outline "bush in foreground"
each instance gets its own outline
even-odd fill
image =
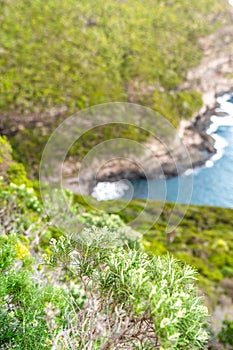
[[[85,229],[75,237],[64,237],[60,231],[60,238],[51,241],[50,247],[40,247],[41,237],[52,232],[50,218],[43,212],[43,208],[33,191],[22,185],[7,185],[1,182],[0,223],[1,236],[0,241],[0,311],[1,315],[0,330],[0,348],[26,350],[46,348],[51,349],[141,349],[146,350],[158,348],[163,349],[204,349],[207,339],[206,327],[207,321],[207,310],[201,298],[197,296],[197,289],[195,285],[196,273],[188,266],[180,264],[170,256],[164,257],[150,256],[138,248],[141,244],[130,242],[131,232],[127,232],[120,219],[102,213],[102,226],[97,217],[97,213],[82,214],[74,207],[72,212],[84,221]],[[47,264],[37,265],[41,260],[40,255],[44,249],[47,253],[45,261],[56,268],[55,274]],[[97,222],[99,227],[92,225]]]
[[[105,247],[106,240],[109,244],[109,234],[112,238],[112,232],[107,230],[93,228],[85,231],[84,235],[74,241],[64,237],[57,241],[52,241],[52,247],[48,260],[52,266],[62,266],[80,293],[84,294],[84,300],[81,306],[73,308],[73,312],[66,316],[69,323],[68,329],[60,333],[55,340],[54,348],[63,348],[64,344],[69,344],[70,349],[78,348],[87,349],[143,349],[147,350],[156,348],[165,349],[204,349],[208,336],[205,330],[208,311],[204,305],[201,298],[197,296],[197,289],[193,283],[196,279],[196,273],[188,266],[181,266],[176,260],[169,256],[162,258],[148,255],[142,251],[125,247]],[[85,239],[85,235],[94,235],[95,240]]]

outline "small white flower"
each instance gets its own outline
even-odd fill
[[[181,307],[182,305],[182,300],[180,299],[178,299],[174,305],[174,307]]]
[[[177,318],[181,318],[185,315],[186,311],[186,308],[184,308],[178,311],[176,316]]]
[[[161,283],[162,288],[168,287],[167,286],[168,283],[167,280],[162,280]]]
[[[32,326],[35,327],[37,327],[38,323],[38,321],[37,320],[33,320],[32,322]]]
[[[177,293],[180,297],[187,298],[189,297],[189,294],[186,293],[182,291],[181,290],[180,294]]]
[[[204,314],[204,315],[208,315],[208,308],[207,307],[203,305],[199,305],[198,307],[197,305],[197,310]]]
[[[158,294],[157,293],[157,289],[156,285],[153,285],[151,289],[151,291],[149,297],[150,298],[154,295]]]
[[[179,337],[180,337],[180,333],[176,332],[178,333],[171,334],[173,335],[168,336],[168,340],[173,341],[178,341]]]
[[[197,340],[204,341],[208,340],[208,335],[206,331],[201,331],[197,336]]]
[[[13,188],[17,188],[17,185],[13,183],[10,183],[10,187]]]
[[[169,318],[165,318],[161,321],[160,326],[162,328],[164,328],[171,323],[171,320]]]
[[[139,268],[138,270],[137,268],[137,272],[139,272],[141,274],[145,273],[147,271],[143,268]]]

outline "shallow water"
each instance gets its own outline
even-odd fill
[[[192,177],[193,183],[193,188],[190,202],[193,204],[202,205],[210,205],[233,208],[233,97],[227,94],[217,99],[221,107],[218,112],[224,111],[227,115],[211,117],[212,123],[207,131],[215,140],[215,147],[217,152],[211,159],[207,161],[205,166],[194,170],[191,174],[185,176],[188,182],[188,177]],[[167,191],[166,200],[173,202],[177,200],[179,176],[171,179],[166,180]],[[134,190],[134,196],[137,198],[146,198],[147,196],[148,185],[146,180],[138,180],[133,182]],[[151,180],[151,187],[153,191],[150,190],[150,199],[163,199],[159,193],[161,185],[161,180]]]
[[[142,179],[133,181],[129,184],[123,182],[113,183],[99,183],[95,189],[95,196],[100,200],[105,200],[117,198],[124,198],[128,199],[132,194],[134,198],[151,199],[159,199],[173,202],[197,204],[198,205],[210,205],[233,208],[233,95],[225,94],[217,99],[221,107],[216,110],[216,114],[211,117],[212,123],[207,131],[215,140],[216,153],[211,159],[206,162],[205,166],[193,170],[189,170],[183,175],[166,180],[146,180]]]

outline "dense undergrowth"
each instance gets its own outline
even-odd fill
[[[168,255],[164,257],[150,256],[144,250],[139,240],[133,241],[129,237],[124,222],[116,215],[109,215],[104,212],[87,213],[84,207],[73,200],[72,211],[83,226],[83,230],[76,236],[64,234],[43,209],[42,205],[28,179],[25,186],[25,174],[18,165],[19,172],[14,171],[18,184],[9,182],[9,172],[12,164],[10,148],[5,138],[1,138],[1,150],[6,149],[6,158],[1,157],[0,200],[0,227],[1,231],[0,242],[0,349],[78,349],[153,349],[157,347],[161,349],[196,349],[205,348],[208,335],[208,310],[198,292],[195,284],[196,272],[187,265],[183,265]],[[67,193],[68,198],[72,198],[72,193]]]
[[[0,227],[1,231],[0,244],[0,315],[0,349],[74,349],[78,348],[109,349],[153,349],[157,346],[161,349],[197,349],[204,348],[209,330],[206,307],[203,303],[203,299],[197,296],[196,272],[185,263],[191,264],[200,273],[198,285],[206,295],[205,302],[212,309],[217,300],[221,281],[232,278],[232,212],[228,209],[191,207],[181,225],[170,235],[165,234],[167,216],[172,208],[172,204],[167,204],[158,222],[142,238],[138,232],[136,241],[131,239],[137,231],[145,231],[148,221],[142,222],[128,235],[130,229],[124,226],[143,206],[143,201],[133,201],[129,207],[131,212],[121,211],[120,216],[106,213],[103,206],[102,211],[95,211],[86,205],[85,198],[67,193],[67,198],[72,199],[72,211],[76,215],[84,230],[78,237],[64,235],[45,211],[37,194],[37,186],[27,179],[22,165],[12,161],[10,145],[5,138],[0,138],[1,144],[0,175]],[[219,336],[223,344],[231,344],[231,322],[226,322]],[[151,202],[147,215],[154,215],[159,203]],[[232,295],[232,287],[229,283],[222,287],[221,293]],[[168,251],[183,262],[178,262],[168,255]],[[119,237],[124,237],[120,244]]]

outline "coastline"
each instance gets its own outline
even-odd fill
[[[182,174],[187,175],[200,167],[205,166],[209,167],[213,165],[213,161],[217,160],[219,156],[219,151],[216,139],[212,134],[211,127],[213,124],[212,117],[222,113],[220,110],[220,105],[216,100],[215,107],[206,110],[206,112],[189,121],[182,121],[179,129],[177,133],[190,156],[190,160],[182,156],[183,147],[174,148],[173,152],[168,152],[166,148],[155,139],[150,140],[144,144],[150,151],[152,155],[149,159],[145,154],[137,158],[137,162],[134,161],[130,162],[124,159],[113,159],[102,166],[98,164],[99,171],[96,174],[96,168],[97,164],[90,164],[85,174],[85,178],[79,183],[78,176],[73,174],[78,172],[80,165],[76,163],[72,164],[69,160],[64,164],[64,174],[63,187],[67,188],[77,194],[90,195],[94,196],[97,200],[121,198],[129,184],[129,180],[145,179],[143,168],[149,169],[147,173],[148,179],[158,179],[162,177],[168,179]],[[151,164],[158,164],[157,168],[151,166]],[[157,160],[152,162],[152,157]]]
[[[189,152],[192,164],[192,168],[196,168],[206,165],[210,165],[209,161],[216,155],[215,140],[207,131],[211,123],[211,118],[219,107],[219,105],[216,99],[218,95],[233,91],[233,76],[232,72],[233,56],[233,26],[224,26],[211,35],[203,37],[199,39],[199,44],[202,49],[203,56],[199,65],[191,69],[188,73],[185,82],[176,88],[177,91],[182,91],[195,90],[201,94],[203,101],[203,107],[190,119],[181,121],[177,132]],[[156,142],[150,140],[146,145],[156,156],[159,164],[158,168],[151,168],[150,158],[142,157],[136,160],[140,163],[151,170],[149,170],[151,178],[161,177],[160,163],[163,173],[167,179],[186,172],[190,170],[190,163],[183,160],[182,155],[179,149],[175,149],[172,155],[168,154],[167,150],[159,146]],[[0,130],[4,135],[14,136],[16,133],[28,128],[40,128],[43,135],[46,135],[50,124],[61,118],[65,117],[67,110],[65,106],[50,111],[42,116],[37,113],[31,115],[27,115],[23,118],[19,115],[15,114],[8,120],[7,116],[2,118],[0,125]],[[82,194],[90,194],[92,190],[94,182],[108,181],[111,182],[118,181],[122,179],[138,179],[144,177],[143,170],[134,163],[113,160],[98,172],[97,179],[93,179],[93,174],[96,170],[96,164],[91,164],[86,177],[86,182],[83,186]],[[64,184],[73,191],[77,193],[77,172],[80,167],[80,163],[74,159],[71,158],[64,163],[64,175],[65,179]],[[229,5],[229,16],[233,17],[233,8]],[[178,163],[178,169],[175,167]]]
[[[219,29],[214,34],[198,39],[203,52],[203,56],[199,65],[193,68],[188,72],[186,81],[177,89],[181,91],[187,89],[194,89],[201,94],[203,101],[203,106],[199,112],[190,120],[182,120],[178,129],[179,136],[189,152],[193,168],[197,168],[203,166],[211,166],[212,161],[219,157],[217,147],[216,138],[211,135],[210,127],[213,122],[213,116],[222,116],[218,99],[226,93],[233,93],[233,76],[232,72],[233,58],[233,25]],[[106,181],[112,182],[124,179],[129,179],[142,178],[143,176],[139,168],[132,166],[126,169],[123,164],[117,164],[113,162],[108,168],[105,168],[103,172],[98,174],[97,181],[101,182]],[[180,164],[180,172],[178,172],[170,156],[155,148],[159,160],[166,178],[170,178],[182,173],[189,171],[190,167],[185,163],[182,162],[179,152],[174,154],[176,162]],[[159,176],[159,172],[155,169],[151,169],[151,177]],[[233,18],[233,9],[229,6],[229,15]],[[146,145],[153,150],[153,142]],[[140,159],[139,162],[144,161]]]
[[[204,168],[210,168],[214,166],[215,162],[221,159],[225,153],[224,149],[228,147],[229,143],[225,138],[218,134],[219,128],[224,127],[233,127],[233,95],[225,94],[217,98],[217,103],[219,106],[214,111],[212,115],[208,120],[209,127],[206,129],[206,133],[211,137],[214,142],[214,151],[211,157],[206,160],[203,164],[198,167],[188,169],[183,172],[182,176],[188,176],[193,173],[198,174]],[[123,197],[128,198],[129,194],[133,191],[131,182],[126,180],[117,180],[114,182],[108,181],[108,178],[107,181],[98,182],[92,191],[91,195],[99,201],[112,199],[118,199]],[[155,187],[158,192],[160,187]],[[175,180],[174,176],[171,181]],[[170,202],[174,200],[170,198]],[[136,197],[137,198],[143,198],[145,197]],[[158,179],[158,184],[160,183]]]

